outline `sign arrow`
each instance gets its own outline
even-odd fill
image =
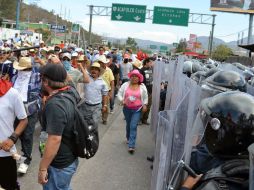
[[[135,17],[133,18],[138,22],[141,18],[139,16],[137,16]]]
[[[122,17],[119,13],[116,17],[118,21],[119,20],[122,19],[123,15]]]

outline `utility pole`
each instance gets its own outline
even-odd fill
[[[79,48],[80,46],[79,47],[80,43],[80,25],[79,25],[78,38],[78,44],[77,44]]]
[[[252,42],[252,38],[251,40],[252,37],[252,33],[253,21],[253,14],[249,14],[249,23],[248,38],[247,45],[248,45]],[[250,58],[251,56],[251,50],[249,50],[248,52],[247,50],[247,54]]]
[[[212,56],[213,42],[214,29],[215,25],[215,19],[216,15],[212,15],[213,19],[212,24],[211,39],[210,40],[209,55],[211,57]]]
[[[58,26],[58,22],[57,18],[58,16],[56,12],[56,26],[55,31],[54,35],[55,33],[54,38],[54,44],[56,44],[56,33]]]
[[[91,45],[91,38],[92,24],[92,19],[93,9],[93,5],[89,5],[90,9],[90,17],[89,30],[89,45]]]
[[[19,28],[19,24],[20,14],[20,7],[21,1],[20,0],[16,0],[16,4],[17,2],[16,7],[16,30],[20,29]]]

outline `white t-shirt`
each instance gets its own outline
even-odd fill
[[[16,117],[19,119],[23,119],[27,117],[23,102],[21,97],[17,90],[13,88],[10,88],[8,92],[3,96],[0,97],[0,141],[3,141],[7,139],[14,132],[14,128],[13,124]],[[10,152],[5,152],[4,150],[0,150],[0,157],[12,156]],[[15,152],[17,150],[16,149],[15,145],[12,147]]]

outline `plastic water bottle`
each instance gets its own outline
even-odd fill
[[[48,135],[45,131],[41,131],[40,136],[39,146],[39,150],[41,154],[42,157],[43,154],[45,149],[45,145],[48,137]]]
[[[27,157],[24,157],[19,154],[14,146],[12,146],[10,150],[10,152],[12,155],[13,159],[17,161],[17,163],[23,163],[26,158]],[[1,140],[0,143],[2,143]]]

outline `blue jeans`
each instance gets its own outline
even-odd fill
[[[140,109],[139,111],[131,109],[125,107],[124,106],[123,111],[126,121],[126,137],[129,142],[129,144],[128,144],[130,148],[135,148],[136,139],[137,133],[137,128],[139,120],[140,120],[141,113]]]
[[[78,166],[78,159],[76,159],[72,164],[65,168],[59,169],[55,168],[51,166],[48,169],[48,182],[44,185],[43,186],[43,190],[71,190],[70,184],[71,182],[72,177],[76,171],[76,170]]]
[[[112,91],[112,97],[110,99],[110,111],[113,111],[114,110],[115,96],[115,89],[113,93]]]
[[[38,114],[37,112],[29,116],[28,117],[28,122],[27,126],[23,132],[20,137],[22,150],[24,158],[25,156],[26,158],[27,159],[23,162],[28,165],[29,165],[32,159],[33,140],[34,130],[35,130],[35,126],[38,120]]]

